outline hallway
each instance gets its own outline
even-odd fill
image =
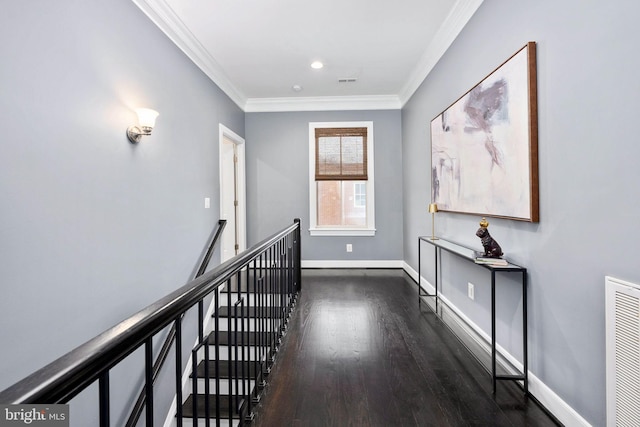
[[[309,426],[551,426],[556,424],[530,399],[525,399],[520,388],[509,382],[499,382],[496,397],[491,395],[491,377],[462,344],[425,304],[419,311],[416,284],[401,270],[303,270],[302,292],[261,402],[257,407],[256,427]]]

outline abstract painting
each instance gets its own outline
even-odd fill
[[[529,42],[479,83],[431,121],[432,202],[438,204],[438,210],[497,217],[534,222],[538,222],[537,103],[535,42]]]

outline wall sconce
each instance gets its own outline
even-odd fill
[[[127,136],[131,143],[137,143],[141,140],[142,136],[146,136],[151,135],[155,123],[156,117],[160,114],[156,111],[151,109],[140,108],[135,110],[138,116],[139,126],[130,126],[127,130]]]
[[[432,235],[431,240],[438,240],[437,236],[436,238],[435,235],[435,231],[434,233],[435,227],[435,213],[439,211],[438,210],[437,204],[433,203],[430,203],[428,207],[428,212],[432,214]]]

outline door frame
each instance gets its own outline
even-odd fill
[[[246,185],[245,152],[245,140],[237,134],[227,127],[220,123],[219,126],[219,168],[220,204],[220,218],[223,218],[225,208],[224,204],[222,186],[224,185],[223,174],[223,156],[224,142],[225,138],[229,140],[235,144],[238,158],[237,163],[237,193],[238,209],[236,221],[236,226],[238,230],[238,238],[237,243],[239,247],[239,252],[246,250]],[[221,260],[224,255],[224,250],[229,248],[222,247],[220,252]],[[234,230],[226,230],[226,232],[234,232]],[[235,253],[233,248],[231,248],[231,253]]]

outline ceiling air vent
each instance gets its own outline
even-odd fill
[[[340,78],[339,80],[338,78],[338,83],[353,83],[357,81],[357,79],[355,78]]]

